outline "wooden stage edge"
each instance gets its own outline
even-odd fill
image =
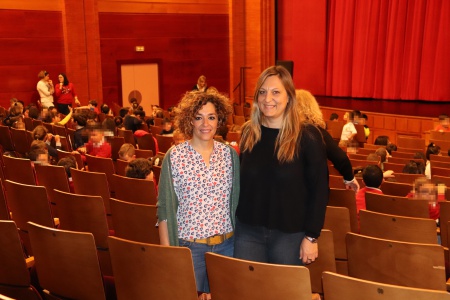
[[[425,101],[393,100],[361,98],[315,96],[318,102],[321,107],[334,108],[341,110],[344,109],[349,111],[354,110],[359,110],[363,112],[369,112],[404,116],[425,117],[436,118],[443,113],[450,115],[450,101]]]

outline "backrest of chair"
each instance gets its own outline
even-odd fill
[[[349,276],[367,280],[412,287],[440,290],[446,290],[445,263],[444,248],[439,245],[412,243],[403,242],[369,237],[352,233],[348,233],[346,239],[347,244]]]
[[[23,157],[25,157],[28,152],[30,151],[31,141],[26,131],[24,130],[17,129],[13,128],[10,128],[11,135],[14,145],[15,151],[21,155]]]
[[[329,272],[324,272],[323,275],[324,297],[328,300],[358,300],[362,299],[369,300],[392,299],[401,300],[441,300],[450,299],[450,294],[444,291],[412,288],[395,285],[385,284],[373,281],[364,280],[342,275]]]
[[[360,145],[367,142],[365,135],[364,125],[356,124],[355,123],[355,128],[357,131],[357,135],[356,133],[355,139]]]
[[[429,135],[430,140],[434,141],[435,140],[450,140],[450,132],[440,131],[431,130],[430,133],[430,137]]]
[[[337,175],[329,175],[329,187],[332,188],[341,189],[345,189],[346,187],[343,180],[343,176]]]
[[[157,222],[156,212],[157,210],[156,205],[149,205],[132,203],[111,198],[111,213],[114,226],[115,236],[121,238],[144,243],[159,244],[159,232],[156,226]]]
[[[152,150],[140,149],[135,149],[135,152],[136,158],[143,158],[147,159],[154,156],[154,154]]]
[[[440,208],[440,225],[441,241],[441,245],[448,248],[449,246],[449,242],[448,238],[449,230],[448,226],[446,226],[447,224],[450,220],[450,201],[442,201],[444,202],[439,202]]]
[[[333,235],[333,242],[335,251],[335,255],[336,259],[347,259],[347,255],[345,238],[347,233],[351,232],[350,219],[348,208],[342,207],[327,206],[323,228],[332,231]]]
[[[158,143],[158,148],[160,153],[161,152],[165,153],[172,147],[173,143],[173,137],[171,136],[165,136],[157,134],[154,135]]]
[[[414,243],[436,244],[438,242],[436,232],[436,223],[434,220],[427,218],[414,218],[395,215],[385,214],[364,210],[360,210],[360,232],[361,234],[373,237]]]
[[[119,157],[118,153],[121,147],[125,142],[125,140],[123,137],[119,137],[115,136],[109,139],[109,141],[111,145],[111,151],[112,153],[111,158],[114,160],[112,161],[116,161]]]
[[[17,158],[3,155],[3,160],[5,168],[4,173],[6,179],[17,182],[30,185],[35,185],[36,181],[34,176],[34,172],[33,168],[29,159]]]
[[[30,275],[26,265],[25,258],[21,242],[15,222],[6,220],[0,220],[0,273],[0,285],[10,285],[26,287],[30,285]]]
[[[358,232],[358,221],[356,205],[356,201],[355,192],[352,190],[341,189],[337,189],[331,188],[330,191],[328,206],[333,206],[344,207],[348,208],[350,216],[351,232]]]
[[[77,168],[81,170],[82,169],[84,168],[84,163],[80,154],[76,152],[69,152],[58,149],[57,151],[58,153],[58,158],[60,159],[66,157],[71,156],[75,157],[77,164]]]
[[[125,143],[129,143],[134,145],[136,148],[136,142],[132,131],[131,130],[119,129],[118,132],[118,136],[124,138]]]
[[[401,164],[395,163],[388,161],[390,162],[386,162],[382,165],[384,165],[384,170],[389,170],[394,171],[395,175],[399,173],[402,173],[404,168],[405,164]]]
[[[58,296],[73,299],[106,299],[93,234],[84,232],[76,232],[56,229],[38,225],[30,222],[29,227],[31,243],[34,251],[36,268],[39,275],[39,279],[40,285],[51,293]]]
[[[107,178],[105,173],[91,172],[84,171],[80,170],[71,169],[72,180],[74,187],[75,194],[86,195],[101,196],[104,202],[104,204],[107,214],[110,214],[110,203],[109,205],[110,193]]]
[[[230,142],[234,142],[238,143],[240,142],[241,134],[240,132],[228,132],[226,137],[226,141]]]
[[[448,187],[450,187],[450,176],[448,176],[432,175],[432,181],[437,184],[442,183],[446,185]]]
[[[395,182],[383,181],[383,182],[380,187],[380,188],[383,192],[383,194],[403,197],[407,196],[412,190],[414,185],[410,184],[400,183]]]
[[[450,169],[450,162],[447,162],[435,160],[434,161],[430,161],[431,166],[429,167],[434,167]],[[449,172],[450,174],[450,171]]]
[[[7,201],[9,208],[12,213],[12,218],[15,222],[18,228],[27,232],[27,222],[29,221],[37,223],[45,226],[54,227],[54,223],[49,204],[45,187],[41,186],[27,185],[6,180],[4,184],[5,185]]]
[[[58,189],[58,190],[66,192],[70,192],[68,179],[67,174],[64,167],[62,166],[45,165],[41,165],[37,164],[35,167],[36,177],[39,185],[45,187],[47,192],[49,201],[53,204],[54,202],[54,192],[53,194],[54,189]]]
[[[414,157],[414,153],[416,152],[408,152],[396,151],[392,151],[392,156],[395,157],[410,159],[413,159]]]
[[[55,201],[58,211],[60,223],[58,228],[65,230],[88,232],[92,233],[94,237],[97,246],[103,248],[107,248],[107,237],[109,234],[107,221],[104,207],[103,200],[100,196],[81,195],[55,190]]]
[[[159,179],[161,171],[161,166],[155,166],[155,164],[152,168],[153,170],[155,182],[158,184],[159,183]]]
[[[93,156],[88,154],[85,155],[86,159],[86,162],[88,166],[88,170],[91,172],[105,173],[106,174],[110,190],[114,190],[113,180],[112,175],[115,174],[114,164],[112,159],[110,158],[106,158]]]
[[[240,116],[244,116],[243,105],[241,104],[235,104],[233,105],[234,111],[234,115]]]
[[[412,160],[415,160],[411,158],[394,157],[393,156],[388,158],[388,162],[391,163],[400,164],[404,166]]]
[[[402,147],[398,147],[397,150],[398,152],[403,153],[410,153],[410,155],[412,155],[418,152],[424,152],[424,148],[410,148]]]
[[[311,289],[309,271],[306,267],[298,266],[282,265],[262,263],[238,259],[207,252],[205,257],[212,298],[218,300],[241,299],[253,300],[272,299],[311,299]]]
[[[336,140],[340,140],[341,135],[344,124],[344,122],[342,121],[333,121],[327,120],[326,123],[327,129],[332,137]]]
[[[152,134],[150,133],[139,137],[137,137],[137,142],[139,149],[152,150],[154,154],[155,152],[156,154],[156,144]]]
[[[164,128],[161,126],[154,124],[156,125],[150,125],[149,131],[154,135],[156,134],[160,134]]]
[[[450,163],[450,156],[446,156],[433,154],[430,154],[430,161],[438,161]]]
[[[157,200],[155,186],[153,181],[142,179],[130,178],[118,175],[113,175],[113,180],[115,187],[115,197],[120,200],[135,203],[151,205],[155,205]]]
[[[8,206],[6,202],[5,191],[3,184],[3,180],[0,178],[0,220],[10,220],[10,214]]]
[[[245,117],[242,115],[243,116],[233,115],[233,122],[234,124],[242,126],[245,122]]]
[[[116,288],[118,299],[173,299],[198,300],[196,288],[194,271],[190,249],[183,247],[169,247],[142,243],[130,241],[110,236],[108,241],[110,249]]]
[[[25,124],[25,129],[29,131],[32,131],[34,129],[33,125],[32,118],[28,117],[24,117],[23,120],[23,121]]]
[[[321,278],[324,271],[336,272],[336,265],[334,252],[333,233],[329,230],[323,229],[317,243],[321,244],[318,248],[319,254],[320,259],[316,259],[314,263],[305,266],[308,268],[310,274],[311,288],[313,293],[317,293],[322,294],[323,292],[322,282]]]
[[[435,167],[431,166],[430,168],[432,177],[434,175],[436,175],[450,177],[450,170],[449,168],[445,168]]]
[[[7,151],[14,151],[14,144],[11,137],[10,128],[7,126],[0,125],[0,143],[6,152]]]
[[[128,166],[129,162],[121,159],[117,159],[115,162],[115,170],[116,174],[121,176],[125,176],[125,168]]]
[[[425,175],[423,174],[414,174],[398,173],[394,173],[395,181],[395,182],[408,184],[410,185],[414,183],[416,179],[421,178],[425,178]]]
[[[425,148],[425,139],[416,137],[404,136],[400,135],[398,136],[397,137],[397,146],[403,148],[423,149]]]
[[[371,149],[369,145],[369,148],[366,148],[366,144],[367,145],[366,143],[364,148],[361,148],[361,147],[357,149],[357,154],[360,155],[365,155],[367,158],[367,155],[374,153],[375,153],[376,149],[379,149],[377,148],[373,149],[372,147]],[[383,146],[379,146],[377,147],[381,147]]]
[[[62,137],[67,137],[67,132],[65,126],[59,125],[53,125],[53,131],[55,135],[58,135]]]
[[[429,218],[429,208],[428,201],[426,200],[411,199],[404,197],[388,195],[379,194],[367,192],[365,196],[366,204],[366,209],[372,211],[387,214],[419,218]]]

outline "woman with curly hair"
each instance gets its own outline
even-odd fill
[[[251,118],[242,128],[242,136],[240,144],[241,162],[241,185],[239,203],[236,216],[235,245],[235,257],[260,262],[291,265],[302,265],[314,262],[318,256],[318,246],[317,241],[324,223],[325,212],[329,197],[327,155],[321,132],[315,125],[307,122],[296,97],[294,84],[288,71],[283,66],[272,66],[263,71],[258,79],[255,90]]]
[[[214,140],[217,128],[226,123],[226,119],[231,113],[231,106],[227,97],[217,93],[207,93],[196,91],[185,93],[176,110],[175,125],[181,133],[185,136],[186,140],[168,150],[163,161],[159,183],[158,204],[158,213],[160,240],[161,245],[182,246],[191,249],[192,254],[198,291],[209,292],[209,287],[204,256],[205,252],[213,252],[228,256],[233,256],[235,214],[239,193],[239,157],[233,148]]]

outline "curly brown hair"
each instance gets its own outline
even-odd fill
[[[209,102],[214,105],[218,118],[218,128],[225,124],[232,111],[232,108],[228,98],[220,93],[210,93],[195,91],[190,91],[185,94],[175,109],[176,116],[175,117],[175,125],[179,130],[188,139],[192,138],[193,134],[193,126],[192,122],[200,109]]]

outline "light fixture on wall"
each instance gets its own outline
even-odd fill
[[[144,52],[145,51],[145,47],[143,46],[136,46],[135,49],[136,52]]]

